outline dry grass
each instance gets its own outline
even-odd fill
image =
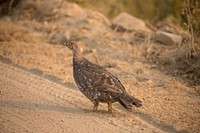
[[[197,55],[197,57],[200,51],[200,15],[199,17],[200,11],[200,2],[197,0],[186,0],[184,1],[183,12],[183,16],[186,22],[185,24],[186,28],[190,34],[189,38],[189,42],[188,42],[190,47],[189,49],[191,50],[191,54]]]

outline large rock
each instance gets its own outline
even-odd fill
[[[39,16],[40,19],[46,17],[51,17],[57,14],[58,11],[63,2],[63,0],[51,0],[47,2],[48,1],[42,0],[24,0],[26,1],[21,0],[21,4],[19,4],[19,8],[18,10],[22,9],[27,10],[25,9],[30,9],[29,12],[26,12],[26,16],[31,16],[35,18],[38,18]]]
[[[157,41],[163,44],[168,45],[180,44],[182,41],[182,37],[179,35],[177,35],[175,34],[162,31],[157,31],[153,36],[152,38]]]
[[[112,22],[112,28],[117,31],[121,32],[125,32],[126,30],[126,32],[137,31],[149,31],[147,32],[151,31],[146,27],[145,22],[140,19],[137,18],[130,15],[130,14],[123,12],[125,13],[122,13],[115,18]]]
[[[45,23],[47,28],[50,29],[48,33],[48,37],[49,37],[51,43],[56,44],[60,44],[69,39],[77,40],[81,40],[91,38],[98,38],[105,35],[108,31],[112,31],[110,27],[111,27],[111,23],[109,21],[105,16],[100,13],[82,8],[76,4],[70,3],[66,1],[63,1],[58,10],[56,15],[51,17],[52,18],[53,18],[51,22],[48,21]],[[56,21],[56,25],[53,25],[52,22],[55,23]]]

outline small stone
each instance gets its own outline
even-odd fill
[[[171,33],[161,31],[157,31],[152,37],[153,39],[163,44],[168,45],[180,44],[182,41],[182,37],[179,35],[178,35]]]

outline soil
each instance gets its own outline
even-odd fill
[[[192,85],[178,75],[171,74],[175,67],[170,70],[164,67],[168,58],[162,55],[164,61],[157,58],[151,58],[157,56],[150,56],[158,54],[167,49],[173,49],[169,46],[158,46],[149,40],[149,33],[138,32],[126,33],[120,33],[113,30],[109,21],[100,13],[85,9],[83,9],[77,5],[60,0],[57,0],[47,3],[40,1],[37,2],[30,0],[22,3],[12,11],[9,15],[3,16],[0,20],[0,81],[0,132],[182,132],[200,132],[200,109],[199,80],[194,80]],[[82,48],[83,55],[89,60],[104,67],[120,79],[128,93],[140,99],[144,105],[140,108],[136,108],[132,111],[127,111],[117,103],[114,104],[114,110],[113,114],[108,114],[106,104],[100,104],[99,112],[92,112],[92,103],[86,98],[81,93],[77,88],[73,79],[72,68],[72,55],[70,50],[58,44],[62,44],[66,39],[75,39]]]

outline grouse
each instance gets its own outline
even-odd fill
[[[134,104],[137,108],[138,107],[142,106],[141,101],[130,95],[126,92],[124,87],[121,83],[118,78],[114,76],[104,68],[89,61],[81,55],[80,49],[75,41],[68,41],[62,44],[72,50],[73,56],[73,73],[74,79],[78,87],[83,94],[94,104],[93,111],[97,111],[99,103],[100,102],[104,102],[108,104],[108,111],[112,113],[112,103],[115,102],[119,102],[123,107],[127,109],[131,109]]]

